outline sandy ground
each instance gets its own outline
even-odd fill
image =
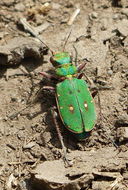
[[[128,95],[128,0],[82,0],[62,0],[64,1],[56,0],[51,1],[39,0],[35,1],[29,0],[24,1],[18,0],[0,0],[0,19],[1,17],[0,27],[0,111],[0,189],[33,190],[49,190],[53,189],[62,190],[128,190],[128,103],[127,99]],[[65,50],[69,52],[75,57],[74,45],[77,50],[78,56],[78,64],[83,62],[84,58],[88,60],[87,64],[84,71],[89,78],[93,81],[99,90],[101,110],[98,103],[98,96],[94,97],[98,117],[97,122],[89,137],[82,142],[78,142],[73,136],[66,131],[58,116],[58,121],[67,151],[68,158],[72,163],[72,167],[66,167],[62,159],[63,154],[51,113],[51,108],[56,105],[54,94],[49,91],[38,90],[44,85],[55,86],[55,83],[48,80],[37,74],[39,71],[45,71],[52,74],[55,70],[49,60],[51,54],[44,45],[24,30],[19,22],[21,18],[26,18],[29,23],[33,26],[40,37],[54,52],[62,51],[66,37],[72,28],[71,34],[66,45]],[[81,13],[77,16],[72,25],[68,24],[71,16],[78,7]],[[27,109],[20,111],[26,107],[28,105]]]

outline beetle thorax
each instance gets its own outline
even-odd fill
[[[56,74],[59,76],[68,76],[73,75],[77,73],[77,69],[76,66],[72,65],[74,64],[68,63],[66,64],[65,64],[60,67],[56,69]]]

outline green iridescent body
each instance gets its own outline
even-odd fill
[[[71,59],[68,53],[64,52],[56,54],[55,54],[52,58],[51,62],[55,65],[56,69],[56,74],[61,77],[65,77],[63,81],[57,84],[56,91],[56,98],[60,116],[64,124],[68,130],[75,134],[75,136],[79,139],[83,139],[85,138],[87,133],[92,130],[95,124],[96,118],[95,106],[93,100],[93,99],[90,93],[87,85],[85,81],[81,79],[76,78],[77,71],[77,67],[75,66],[71,63]]]

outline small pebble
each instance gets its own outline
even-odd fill
[[[113,17],[114,20],[116,20],[120,17],[119,16],[118,14],[114,14]]]
[[[36,143],[32,141],[32,142],[29,143],[23,146],[24,149],[30,149],[36,145]]]
[[[12,151],[11,150],[7,150],[7,153],[11,153]]]
[[[112,70],[108,70],[108,75],[112,76],[113,75],[113,71]]]
[[[119,100],[121,102],[125,101],[124,100],[124,97],[120,97]]]
[[[8,117],[6,117],[5,116],[4,121],[7,121],[8,119]]]
[[[24,135],[23,131],[19,131],[17,135],[18,139],[23,140],[25,138]]]
[[[9,168],[7,166],[5,169],[5,172],[8,172],[9,170]]]
[[[34,113],[28,113],[27,117],[28,115],[28,119],[32,119],[34,117]]]
[[[92,17],[90,18],[96,19],[98,17],[98,13],[94,12],[92,12],[90,16]]]

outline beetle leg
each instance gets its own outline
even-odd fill
[[[79,79],[81,79],[83,77],[83,73],[81,73],[76,77]]]
[[[85,63],[80,64],[77,68],[78,73],[82,70],[83,70],[85,66],[87,63],[88,62],[83,62]]]
[[[63,153],[63,159],[65,163],[69,166],[71,166],[71,164],[67,158],[67,154],[65,144],[64,146],[63,138],[61,134],[60,130],[57,120],[56,116],[57,118],[57,112],[56,114],[54,107],[51,111],[52,113],[54,122],[58,136],[62,147]]]
[[[93,98],[98,94],[98,90],[94,90],[91,94]]]
[[[90,85],[90,88],[93,89],[97,89],[97,88],[93,81],[84,73],[80,73],[77,78],[80,79],[84,76],[86,77],[86,79]]]
[[[51,86],[44,86],[43,85],[42,90],[46,90],[55,91],[55,88]]]
[[[87,63],[90,62],[88,59],[84,58],[85,59],[81,60],[85,62],[83,63],[78,66],[77,65],[77,69],[78,73],[83,70]]]
[[[54,75],[49,74],[45,72],[39,72],[39,74],[43,75],[43,77],[47,78],[53,80],[51,79],[58,80],[58,77]]]

